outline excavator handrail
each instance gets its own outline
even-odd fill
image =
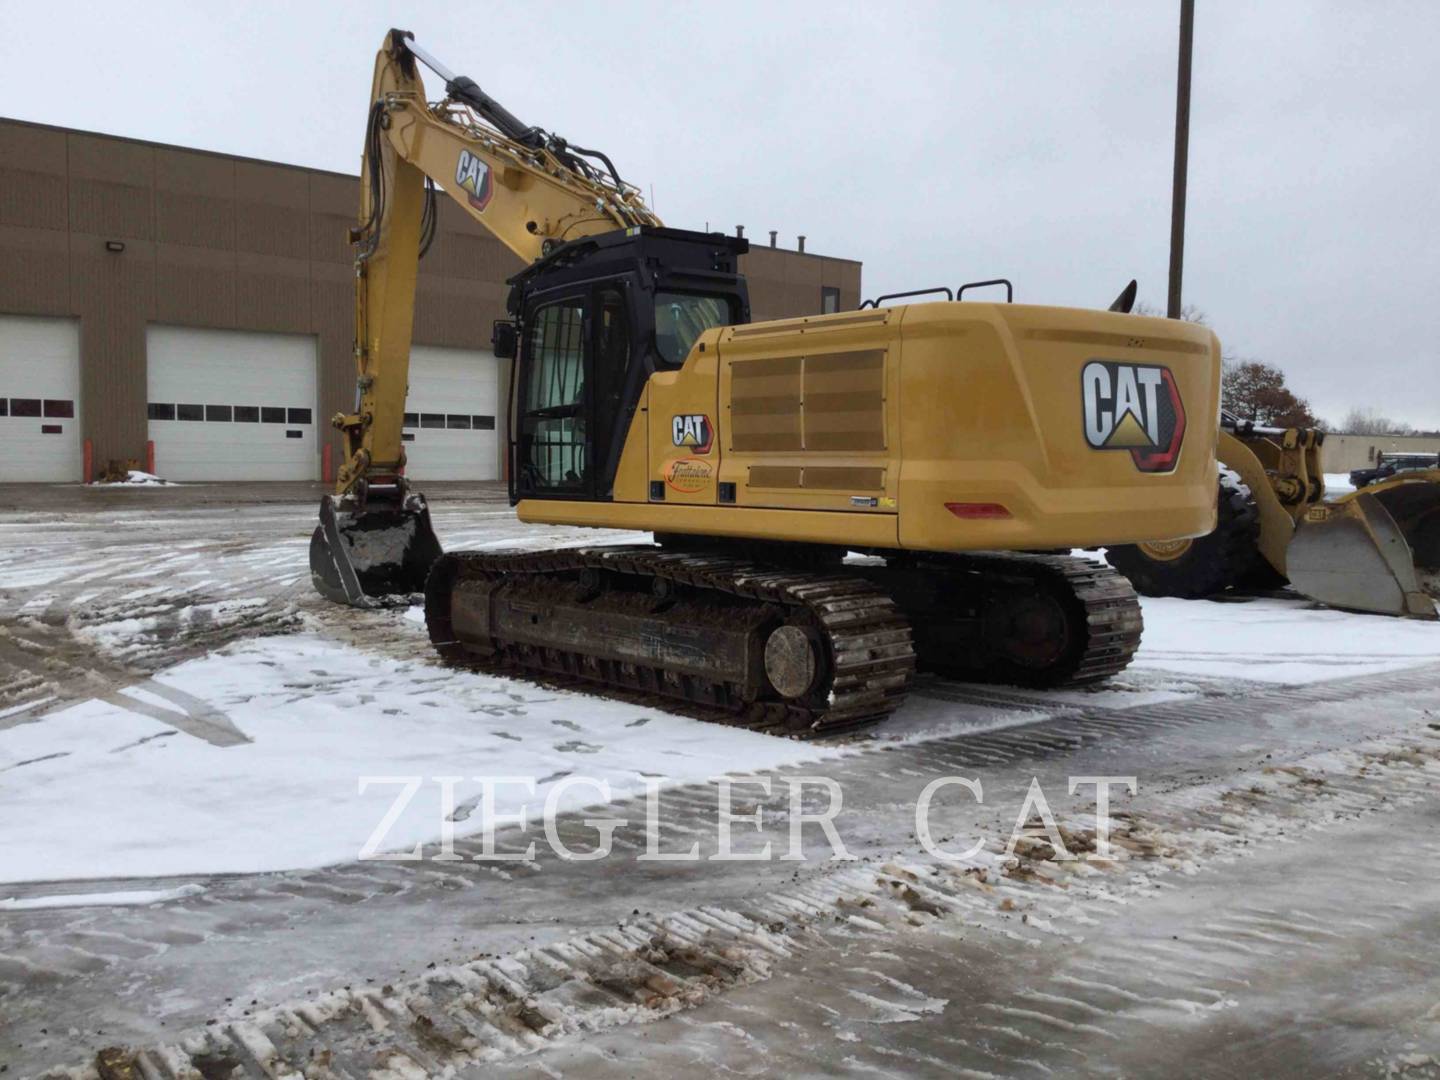
[[[857,310],[864,310],[871,307],[877,308],[884,301],[942,292],[946,294],[947,301],[954,301],[956,295],[949,287],[941,286],[882,295],[876,298],[864,301],[859,306]]]
[[[957,289],[956,300],[963,300],[964,293],[970,289],[999,285],[1003,285],[1006,290],[1006,303],[1013,303],[1013,285],[1009,279],[999,278],[970,282],[962,285]]]

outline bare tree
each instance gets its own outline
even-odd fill
[[[1180,317],[1182,321],[1187,321],[1203,325],[1209,325],[1205,312],[1193,304],[1186,304],[1182,306]],[[1134,305],[1131,314],[1152,317],[1166,317],[1166,312],[1144,301],[1140,301]]]
[[[1339,430],[1346,433],[1368,435],[1410,435],[1416,433],[1416,429],[1410,424],[1392,419],[1381,414],[1374,407],[1362,408],[1356,407],[1349,410],[1340,424]]]

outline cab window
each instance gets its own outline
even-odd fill
[[[655,321],[657,350],[665,364],[677,366],[683,362],[697,338],[705,331],[714,327],[730,325],[733,321],[729,300],[725,297],[666,292],[658,292],[656,296]]]
[[[585,351],[585,303],[580,297],[558,301],[537,309],[532,317],[521,427],[521,468],[526,485],[535,490],[583,489],[586,480]]]

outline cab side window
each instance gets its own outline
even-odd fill
[[[536,491],[580,490],[585,486],[587,476],[585,386],[585,304],[582,298],[564,299],[536,309],[532,320],[521,424],[520,466],[522,485]]]

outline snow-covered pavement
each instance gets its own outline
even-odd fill
[[[85,697],[65,706],[11,704],[10,727],[0,731],[0,819],[12,822],[0,853],[0,882],[247,873],[328,865],[355,858],[397,794],[394,776],[427,780],[384,834],[384,851],[403,851],[439,839],[442,828],[464,837],[479,828],[477,777],[532,777],[536,788],[511,783],[495,789],[497,813],[510,814],[548,799],[562,812],[642,792],[648,779],[664,785],[834,758],[848,746],[793,742],[516,680],[447,670],[430,655],[419,611],[361,613],[319,608],[309,595],[301,545],[257,538],[255,548],[215,554],[204,540],[184,540],[143,562],[128,554],[125,573],[99,574],[92,560],[71,580],[36,572],[35,559],[0,573],[20,614],[9,633],[21,644],[72,588],[62,623],[77,645],[118,666],[184,649],[190,630],[237,629],[232,643]],[[1029,695],[1031,709],[986,716],[916,698],[870,738],[903,741],[1013,724],[1047,714],[1033,704],[1138,707],[1256,683],[1298,684],[1409,667],[1436,659],[1436,626],[1318,609],[1299,599],[1212,603],[1146,598],[1144,643],[1131,669],[1104,688]],[[467,528],[467,546],[516,542],[512,521],[502,511],[500,529]],[[360,625],[371,641],[336,639],[335,622]],[[179,577],[187,604],[177,609],[167,583]],[[292,633],[244,636],[255,625]],[[448,790],[431,780],[441,776],[459,777]],[[234,596],[236,584],[258,595]]]
[[[655,709],[456,670],[436,664],[416,612],[340,610],[312,596],[305,567],[310,503],[188,508],[173,501],[185,493],[144,490],[98,511],[31,509],[0,514],[0,1057],[28,1068],[82,1059],[119,1031],[122,1043],[159,1040],[166,1029],[225,1012],[239,991],[277,1006],[308,986],[393,979],[430,961],[515,948],[514,919],[543,920],[546,941],[589,930],[632,910],[657,913],[822,880],[829,872],[819,858],[802,864],[712,863],[645,869],[555,862],[476,872],[473,860],[450,865],[358,862],[403,786],[397,778],[420,778],[414,797],[384,827],[376,853],[403,852],[451,835],[462,853],[474,853],[484,819],[479,778],[531,778],[494,788],[497,815],[525,809],[537,819],[547,799],[566,817],[606,802],[633,819],[648,787],[675,793],[678,837],[711,843],[716,776],[823,774],[843,781],[845,842],[872,858],[917,856],[913,810],[923,780],[967,771],[1010,804],[965,820],[992,841],[1004,837],[1018,811],[1027,775],[1051,772],[1058,810],[1067,776],[1097,771],[1139,777],[1140,801],[1130,805],[1175,834],[1200,827],[1186,873],[1205,872],[1217,856],[1195,808],[1234,799],[1210,777],[1245,774],[1235,790],[1266,789],[1265,769],[1293,766],[1318,776],[1328,761],[1315,755],[1352,754],[1364,739],[1398,752],[1431,737],[1432,706],[1440,714],[1440,626],[1321,610],[1297,597],[1224,602],[1146,601],[1144,643],[1132,667],[1107,686],[1090,691],[1024,692],[923,678],[898,714],[866,736],[821,745],[713,726]],[[435,523],[445,547],[603,543],[603,533],[519,526],[496,492],[447,503],[436,498]],[[891,957],[909,957],[914,944],[875,942],[869,1019],[851,1016],[849,1034],[869,1024],[954,1018],[956,1005],[931,1007],[954,990],[943,963],[929,981],[905,980]],[[143,989],[153,1000],[104,1008],[104,1025],[77,1023],[78,1034],[58,1042],[38,1032],[61,1000],[96,1003]],[[577,1075],[596,1062],[582,1026],[560,1027],[529,1048]],[[1423,782],[1406,789],[1407,814],[1434,815],[1430,786],[1439,770],[1431,757],[1415,765]],[[823,948],[795,967],[779,945],[765,966],[714,991],[818,965]],[[742,1023],[743,1000],[705,1021],[706,1045]],[[1376,782],[1361,762],[1331,761],[1333,771]],[[413,931],[415,898],[424,897],[430,929]],[[671,1015],[683,1004],[632,1014],[625,1023]],[[1316,808],[1302,801],[1285,810],[1298,827]],[[1275,834],[1234,823],[1258,848]],[[851,946],[833,954],[853,974],[859,962]],[[957,965],[968,947],[946,938],[925,947],[956,950]],[[478,923],[469,906],[485,895],[487,919]],[[260,952],[242,963],[229,941]],[[1250,810],[1228,802],[1215,821]],[[291,928],[287,952],[273,929]]]
[[[371,654],[309,632],[235,643],[212,655],[178,665],[104,700],[91,700],[48,715],[43,720],[0,732],[0,769],[9,775],[0,793],[0,818],[16,824],[6,835],[0,879],[10,881],[242,873],[327,865],[355,859],[399,792],[393,777],[423,777],[427,781],[385,833],[385,851],[437,840],[445,817],[461,837],[479,829],[477,776],[536,778],[534,792],[517,783],[497,787],[496,811],[505,815],[544,801],[559,786],[554,808],[566,812],[597,802],[641,793],[648,777],[664,783],[698,782],[735,768],[763,770],[836,756],[837,750],[704,723],[602,699]],[[164,716],[179,706],[155,690],[176,688],[243,734],[243,743],[219,745],[187,734]],[[439,776],[455,777],[450,805],[442,808]],[[396,633],[416,633],[413,622],[395,620]],[[131,700],[155,705],[146,715],[132,710]],[[574,775],[585,783],[560,784]]]

